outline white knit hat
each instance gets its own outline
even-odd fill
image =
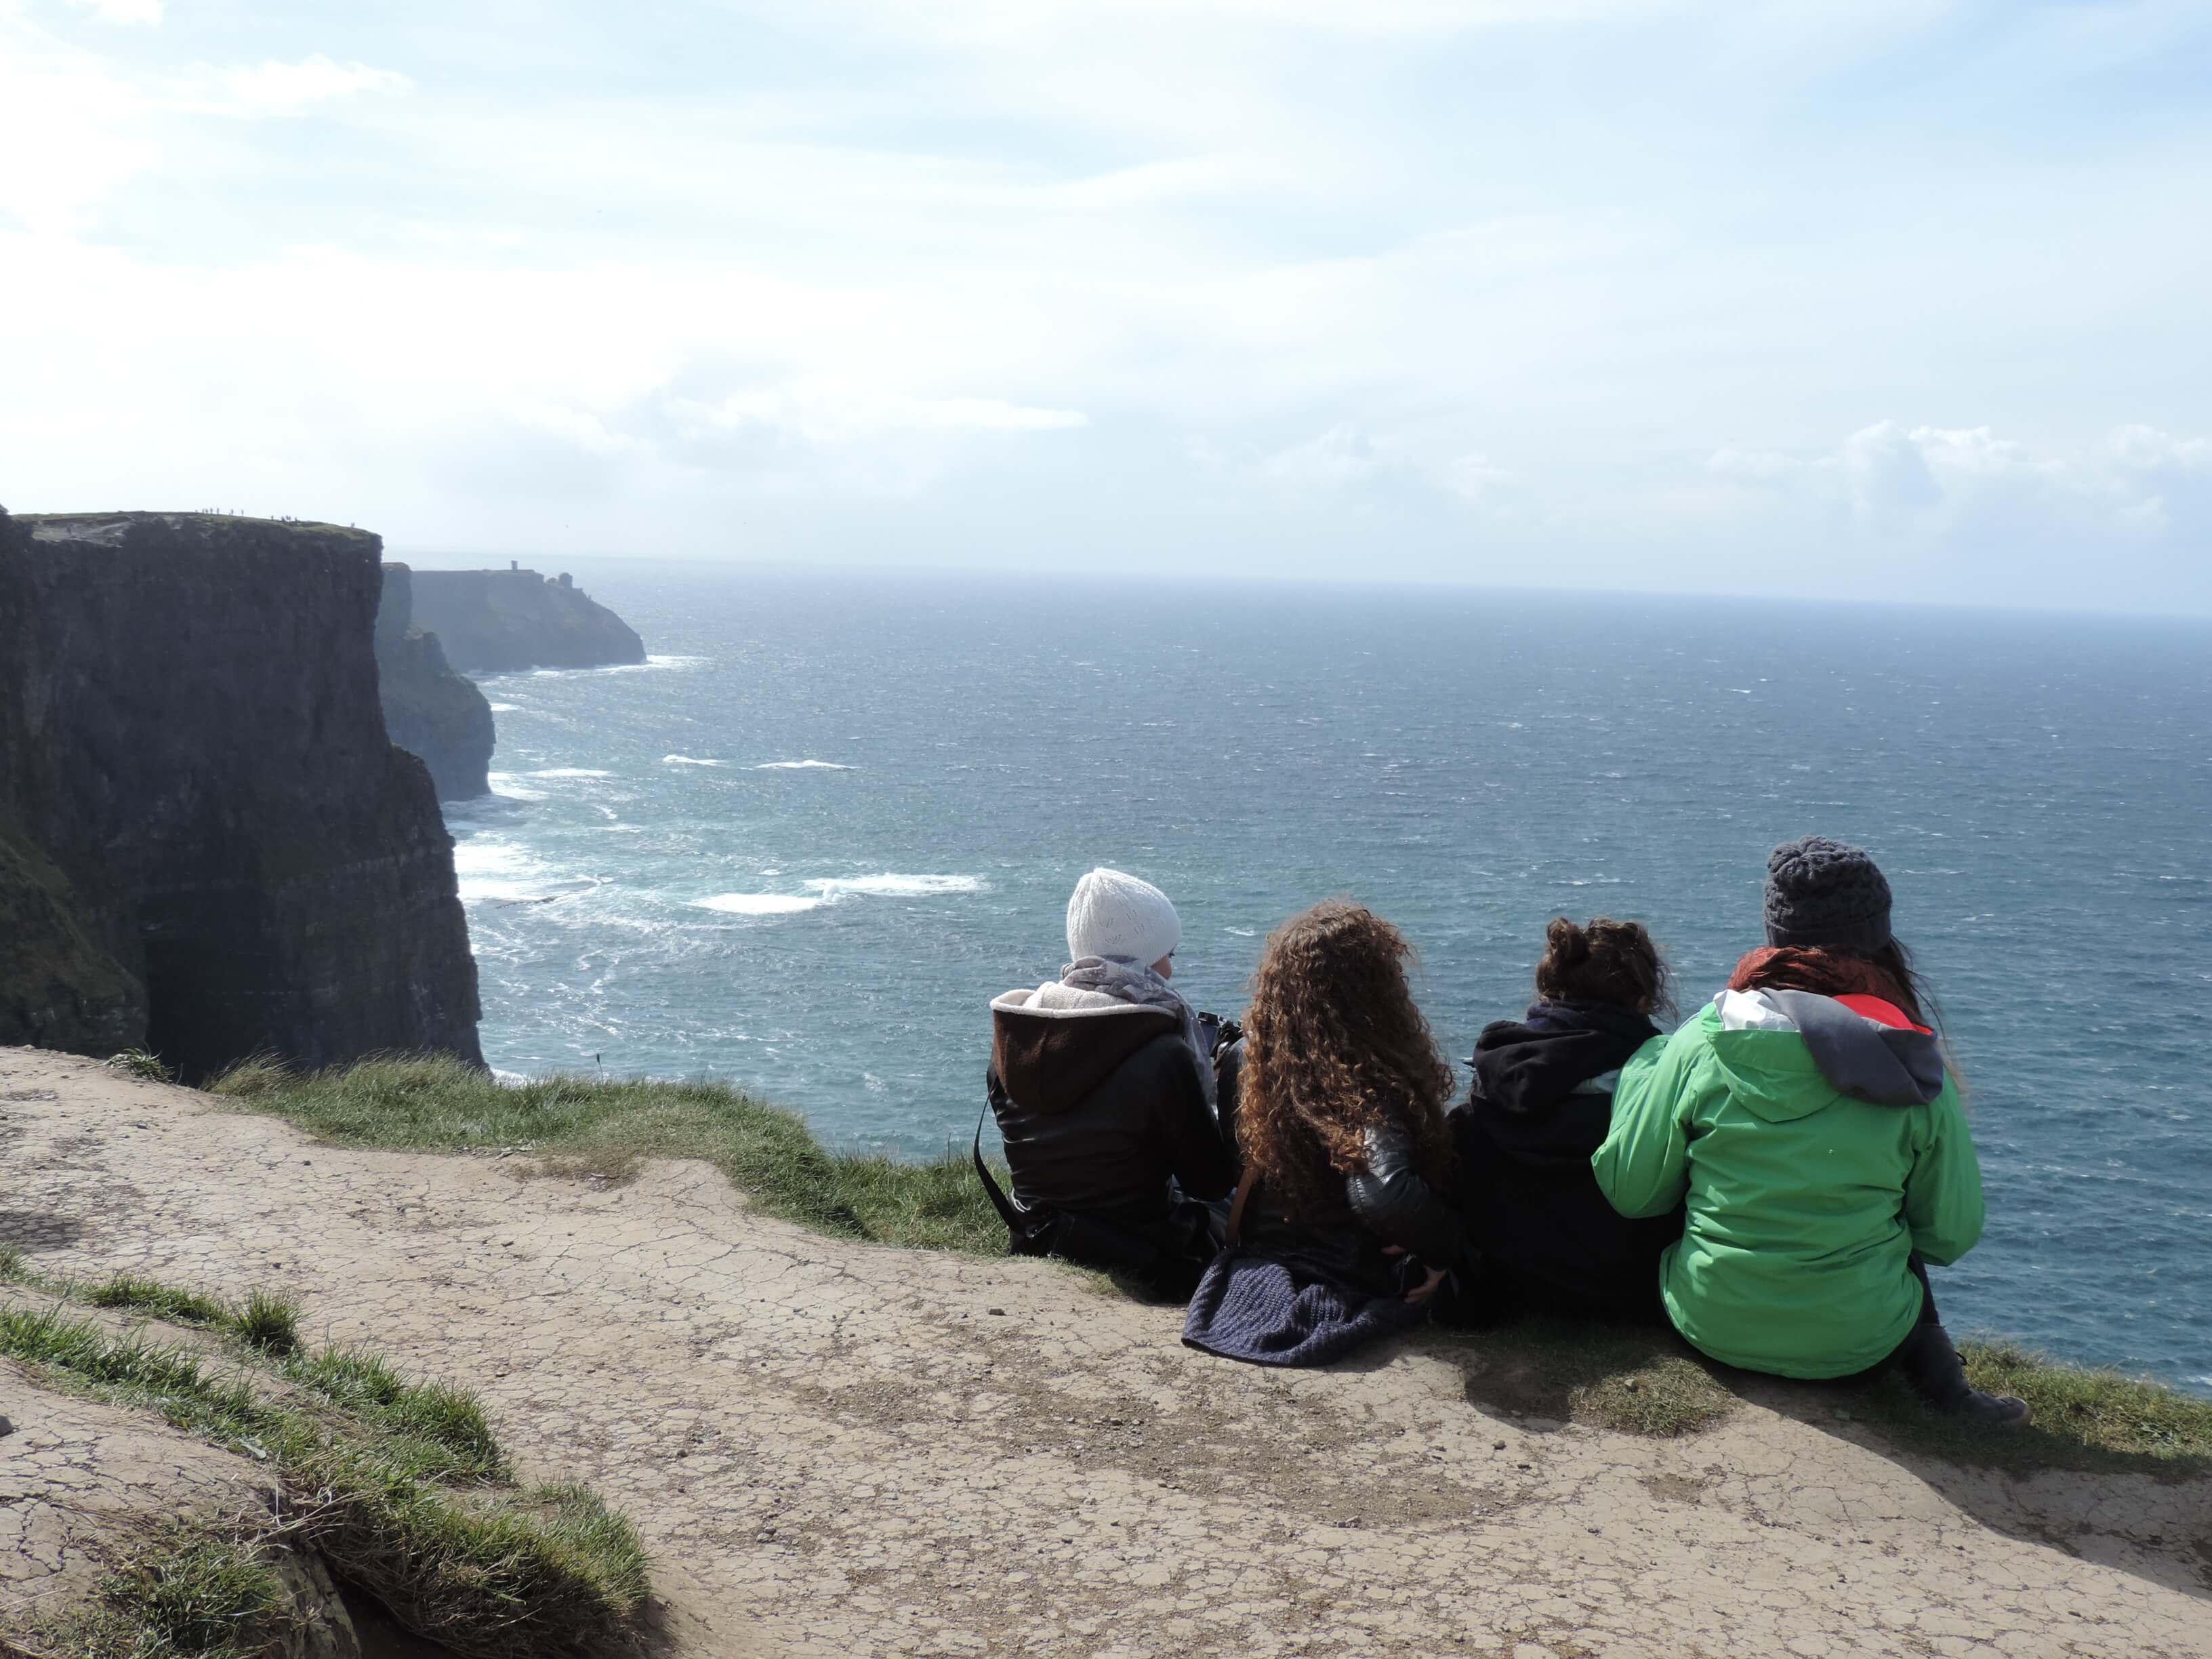
[[[1174,906],[1159,889],[1135,877],[1110,868],[1095,868],[1078,881],[1066,911],[1066,941],[1071,957],[1079,960],[1087,957],[1121,957],[1148,967],[1170,955],[1180,943],[1181,924]]]

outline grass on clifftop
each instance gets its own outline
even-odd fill
[[[765,1212],[842,1237],[987,1255],[1004,1254],[1006,1235],[963,1152],[918,1164],[826,1152],[799,1117],[722,1085],[549,1077],[509,1086],[447,1057],[374,1060],[307,1075],[250,1060],[207,1086],[244,1109],[282,1116],[331,1140],[404,1151],[528,1150],[554,1169],[621,1177],[645,1157],[699,1158],[712,1163]],[[1899,1437],[1951,1455],[2025,1465],[2089,1467],[2148,1458],[2175,1472],[2212,1466],[2212,1403],[2142,1380],[2058,1364],[2014,1347],[1964,1345],[1976,1386],[2027,1399],[2038,1425],[2015,1437],[1956,1429],[1932,1417],[1896,1388],[1863,1390],[1845,1410],[1888,1426]],[[1732,1413],[1739,1399],[1727,1382],[1667,1334],[1528,1320],[1498,1330],[1445,1336],[1443,1346],[1467,1363],[1472,1399],[1646,1437],[1696,1433]]]
[[[699,1158],[712,1164],[766,1212],[836,1236],[902,1246],[991,1255],[1003,1253],[1006,1235],[964,1155],[955,1152],[924,1164],[826,1152],[799,1116],[721,1084],[600,1079],[557,1074],[510,1086],[446,1055],[374,1060],[315,1073],[295,1073],[267,1060],[249,1060],[206,1085],[246,1109],[283,1116],[332,1141],[392,1149],[440,1151],[521,1150],[538,1155],[555,1171],[623,1178],[644,1158]]]
[[[31,1272],[12,1252],[0,1252],[0,1279],[58,1298],[47,1308],[0,1304],[0,1352],[50,1384],[159,1414],[173,1427],[273,1468],[291,1512],[290,1539],[315,1549],[343,1578],[372,1592],[410,1630],[477,1659],[600,1650],[617,1643],[647,1595],[646,1558],[631,1524],[583,1487],[518,1486],[478,1403],[466,1392],[437,1382],[408,1382],[378,1356],[357,1347],[280,1352],[264,1338],[272,1322],[290,1328],[289,1310],[275,1298],[252,1297],[244,1306],[134,1276],[80,1282]],[[100,1603],[47,1634],[93,1659],[258,1659],[283,1651],[286,1637],[262,1542],[204,1521],[173,1527],[105,1584]],[[70,1302],[151,1312],[227,1338],[228,1361],[70,1315]]]

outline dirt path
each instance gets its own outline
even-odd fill
[[[1179,1314],[1112,1300],[1048,1264],[973,1260],[846,1245],[757,1217],[704,1165],[656,1164],[626,1187],[518,1178],[508,1163],[323,1147],[281,1123],[211,1110],[204,1097],[51,1054],[0,1048],[1,1237],[48,1268],[135,1268],[230,1291],[272,1282],[302,1297],[315,1336],[354,1340],[478,1389],[505,1440],[535,1474],[589,1480],[639,1522],[686,1650],[702,1654],[1504,1655],[2212,1655],[2212,1498],[2203,1484],[2051,1472],[2024,1480],[1906,1460],[1854,1424],[1800,1420],[1754,1401],[1704,1436],[1659,1443],[1503,1413],[1466,1350],[1420,1341],[1331,1372],[1274,1374],[1206,1358],[1178,1346]]]

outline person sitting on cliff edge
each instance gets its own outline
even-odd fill
[[[1985,1214],[1978,1159],[1926,992],[1891,928],[1892,889],[1863,849],[1809,836],[1773,849],[1765,895],[1765,945],[1742,957],[1726,989],[1663,1044],[1646,1044],[1621,1069],[1607,1137],[1591,1160],[1597,1183],[1623,1216],[1655,1217],[1686,1204],[1686,1229],[1661,1258],[1661,1291],[1672,1323],[1699,1351],[1729,1365],[1796,1379],[1836,1379],[1893,1368],[1936,1411],[1991,1426],[2018,1427],[2031,1418],[2022,1401],[1973,1389],[1938,1316],[1925,1264],[1950,1265],[1978,1241]]]
[[[1680,1210],[1640,1220],[1620,1216],[1596,1183],[1589,1159],[1610,1133],[1615,1084],[1626,1062],[1661,1036],[1652,1017],[1669,1010],[1667,966],[1648,930],[1639,923],[1599,916],[1582,926],[1561,916],[1552,921],[1534,979],[1538,999],[1522,1019],[1496,1021],[1482,1029],[1469,1064],[1474,1077],[1468,1099],[1446,1116],[1460,1166],[1458,1196],[1472,1243],[1485,1260],[1480,1299],[1462,1298],[1448,1314],[1465,1322],[1487,1322],[1520,1310],[1635,1321],[1663,1319],[1658,1292],[1659,1256],[1682,1232]]]
[[[1171,902],[1154,885],[1119,871],[1098,867],[1079,880],[1066,912],[1069,961],[1056,981],[1008,992],[992,1001],[993,1058],[987,1076],[988,1100],[1000,1128],[1015,1194],[1007,1202],[976,1152],[977,1168],[1009,1229],[1012,1253],[1054,1256],[1126,1273],[1143,1290],[1167,1299],[1186,1300],[1214,1248],[1203,1200],[1224,1198],[1237,1184],[1235,1158],[1216,1119],[1215,1024],[1198,1015],[1170,984],[1182,927]]]

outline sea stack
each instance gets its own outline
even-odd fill
[[[382,565],[382,585],[374,637],[381,705],[390,740],[425,762],[441,801],[465,799],[489,793],[488,770],[496,738],[491,707],[476,684],[452,668],[436,635],[412,623],[411,572],[405,563],[388,562]]]
[[[579,668],[643,663],[647,655],[640,636],[614,612],[592,600],[564,573],[550,578],[512,563],[507,570],[441,571],[414,569],[410,578],[412,627],[437,635],[448,663],[464,672],[499,673],[538,667]]]
[[[381,1051],[443,1050],[478,1064],[477,981],[447,836],[425,765],[390,742],[380,708],[373,633],[382,580],[378,537],[344,527],[190,514],[118,513],[0,519],[0,920],[28,917],[37,945],[0,980],[0,1040],[109,1053],[134,1036],[190,1079],[258,1052],[317,1067]]]

